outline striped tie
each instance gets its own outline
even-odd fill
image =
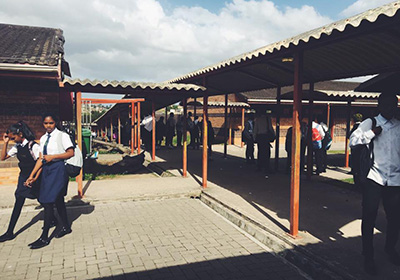
[[[47,148],[49,141],[50,137],[50,133],[49,135],[48,133],[46,141],[43,148],[43,155],[47,155]]]

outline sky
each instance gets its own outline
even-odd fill
[[[223,1],[213,0],[84,0],[0,0],[0,23],[59,28],[63,30],[65,39],[65,59],[69,62],[73,78],[120,80],[143,82],[161,82],[171,79],[232,57],[321,26],[354,15],[390,2],[386,0],[230,0]]]

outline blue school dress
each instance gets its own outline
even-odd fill
[[[65,196],[67,193],[68,182],[69,178],[66,172],[64,160],[54,160],[43,165],[42,177],[40,190],[39,201],[41,203],[54,203],[59,195]],[[69,135],[56,129],[52,133],[43,135],[41,139],[40,138],[41,151],[43,155],[52,155],[64,153],[69,148],[73,147],[72,141],[70,140]]]

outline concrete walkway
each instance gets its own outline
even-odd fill
[[[354,190],[354,186],[340,181],[351,177],[346,170],[332,166],[324,176],[313,176],[311,182],[302,177],[300,199],[300,239],[293,239],[287,236],[289,224],[290,176],[283,173],[271,174],[267,180],[262,173],[256,173],[254,165],[246,165],[242,156],[245,152],[244,148],[229,146],[229,155],[227,159],[222,158],[223,145],[214,145],[213,160],[209,162],[209,187],[204,191],[209,197],[237,213],[246,217],[261,226],[284,242],[290,244],[319,259],[324,260],[331,269],[343,272],[341,276],[356,279],[369,279],[362,269],[361,242],[360,230],[361,220],[361,195],[358,191]],[[386,223],[382,207],[377,218],[375,240],[376,260],[380,270],[380,279],[399,279],[400,269],[388,262],[383,251],[385,225]],[[181,167],[181,151],[162,149],[157,152],[161,160],[159,164],[165,169],[178,174]],[[188,162],[188,169],[191,177],[201,180],[201,151],[189,149]],[[337,163],[339,155],[332,155],[333,161]],[[284,159],[280,163],[280,169],[284,171]]]

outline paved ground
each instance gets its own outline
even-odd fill
[[[98,278],[121,279],[305,279],[291,266],[269,252],[267,248],[252,239],[204,205],[198,199],[180,198],[178,199],[154,200],[131,202],[112,201],[112,202],[89,204],[85,206],[68,208],[68,212],[73,224],[73,233],[61,239],[53,239],[48,247],[37,250],[30,250],[26,245],[38,237],[42,224],[40,210],[36,210],[32,207],[25,208],[16,229],[25,228],[14,240],[0,244],[0,279],[89,279]],[[0,232],[4,231],[10,215],[11,209],[1,209],[0,214]]]

